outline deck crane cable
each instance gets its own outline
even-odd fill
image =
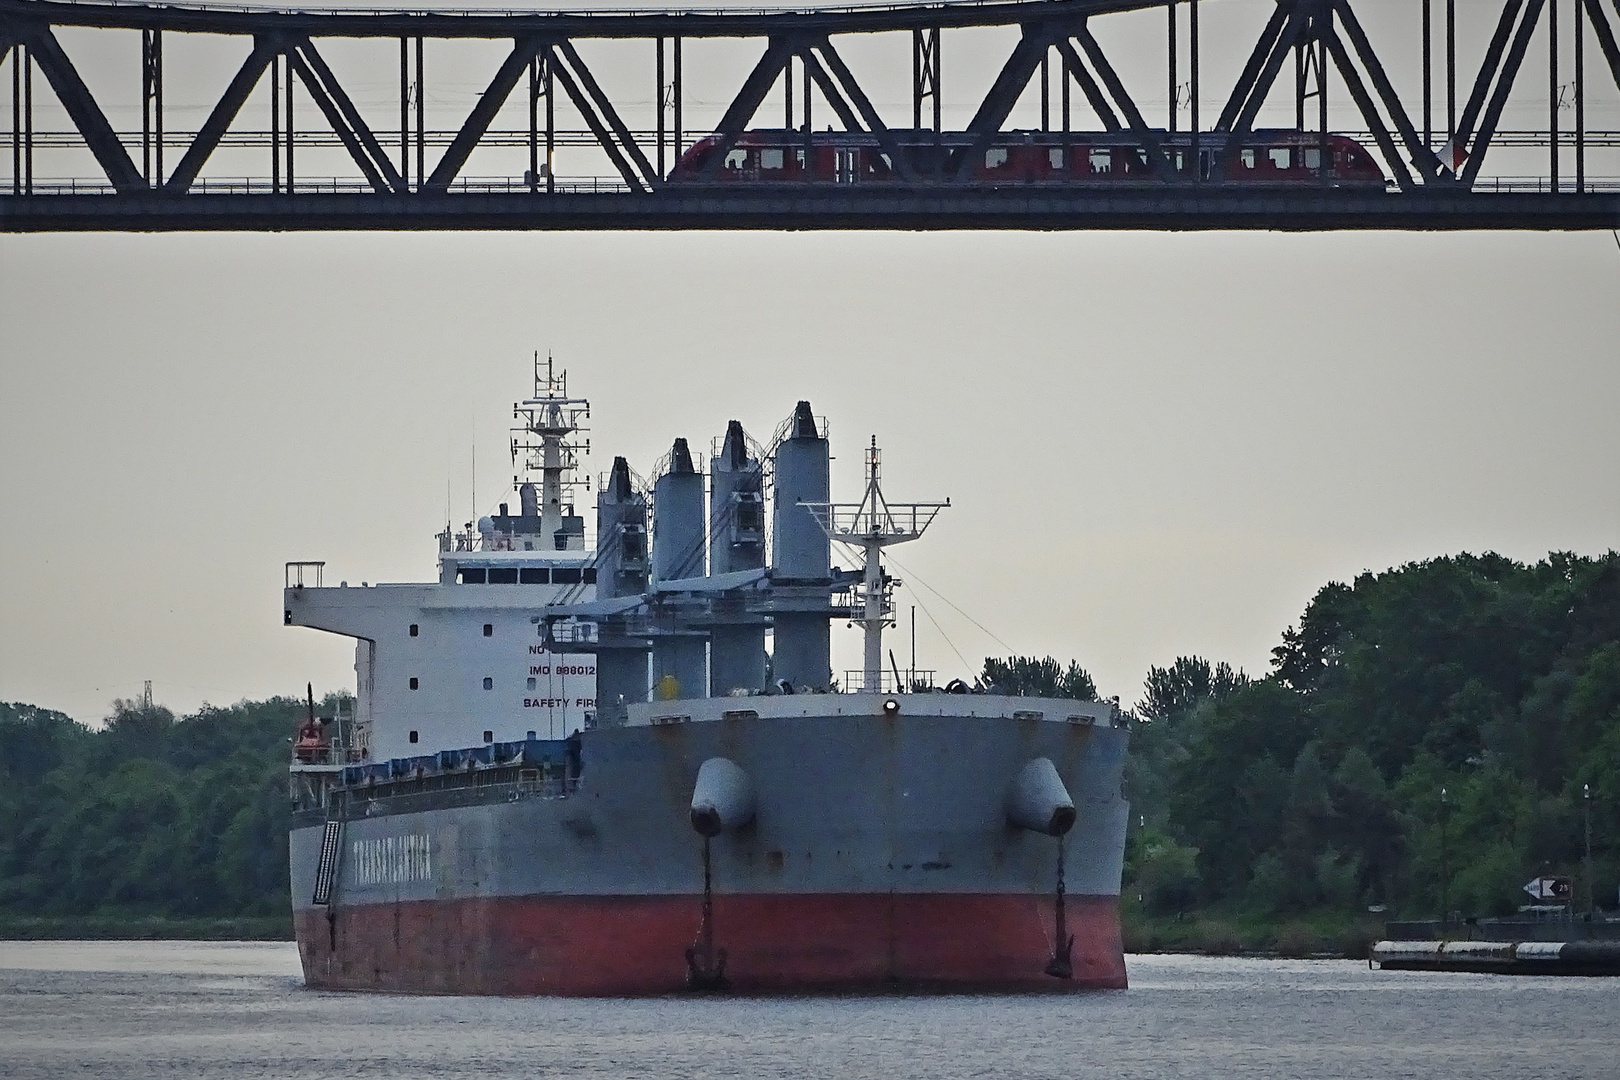
[[[1012,656],[1017,652],[1001,638],[975,619],[944,595],[924,581],[891,554],[885,556],[909,577],[938,597],[996,642]]]

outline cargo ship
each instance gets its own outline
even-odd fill
[[[309,717],[293,741],[290,873],[297,942],[306,983],[313,988],[459,994],[647,995],[684,992],[1051,991],[1125,987],[1118,904],[1128,807],[1121,784],[1127,732],[1117,703],[1021,697],[899,666],[882,645],[898,581],[884,569],[884,548],[917,539],[948,503],[889,503],[875,439],[865,449],[865,487],[856,503],[831,501],[827,422],[802,401],[763,446],[734,420],[704,460],[681,438],[645,481],[619,456],[595,487],[594,543],[576,509],[590,402],[569,394],[565,375],[537,359],[534,395],[513,405],[516,505],[439,536],[436,582],[329,587],[322,562],[288,562],[283,621],[355,639],[357,687],[352,716]],[[836,621],[863,632],[863,669],[833,676],[829,636]]]

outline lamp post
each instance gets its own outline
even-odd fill
[[[1443,940],[1449,916],[1449,860],[1447,826],[1448,795],[1446,787],[1442,787],[1440,795],[1441,857],[1442,865],[1440,929],[1440,936]]]
[[[1593,877],[1591,842],[1591,795],[1589,783],[1583,785],[1583,793],[1585,844],[1585,875],[1588,892],[1588,915],[1595,912],[1595,881]]]

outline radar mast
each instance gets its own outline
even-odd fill
[[[867,488],[858,504],[802,502],[831,540],[862,554],[864,571],[859,592],[863,610],[864,646],[863,692],[881,693],[883,669],[882,631],[890,622],[889,583],[882,571],[882,548],[920,538],[940,510],[950,506],[949,499],[942,503],[889,503],[880,488],[881,454],[874,435],[866,453]]]
[[[574,478],[580,454],[589,454],[589,440],[579,441],[578,436],[588,430],[583,423],[591,417],[589,399],[568,396],[565,372],[556,372],[549,351],[543,370],[536,350],[534,362],[534,396],[514,404],[514,418],[519,424],[512,428],[511,450],[514,467],[525,473],[541,473],[539,500],[540,532],[549,544],[563,529],[565,492],[586,482]],[[514,483],[522,491],[522,478],[514,475]],[[531,508],[524,505],[523,512],[529,515]]]

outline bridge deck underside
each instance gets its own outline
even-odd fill
[[[1544,230],[1620,228],[1620,195],[1435,193],[1259,192],[1203,188],[1097,192],[961,190],[807,191],[665,190],[654,193],[589,193],[546,197],[527,194],[444,194],[389,198],[363,194],[130,196],[60,195],[0,199],[0,231],[413,230],[659,230],[682,229],[819,230],[1271,230],[1275,231],[1535,229]]]

